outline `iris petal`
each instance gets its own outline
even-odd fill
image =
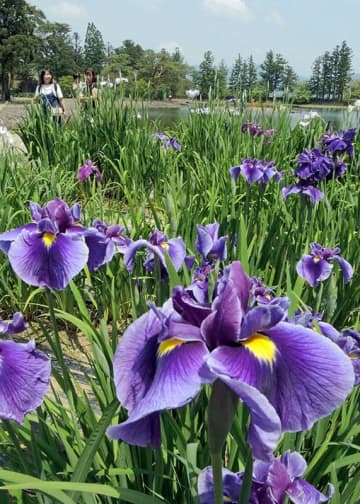
[[[33,340],[26,344],[22,344],[11,341],[0,341],[0,418],[14,420],[21,424],[25,414],[36,409],[41,403],[49,385],[50,369],[50,361],[43,353],[35,351],[35,344]]]
[[[49,248],[45,245],[41,234],[23,231],[12,244],[9,250],[9,258],[11,265],[15,272],[22,280],[31,285],[41,286],[45,286],[56,289],[63,289],[74,276],[78,274],[85,265],[88,258],[88,249],[85,243],[79,239],[74,239],[64,234],[57,235],[56,239]]]
[[[318,333],[298,325],[293,325],[285,322],[281,323],[265,332],[275,344],[278,350],[274,372],[272,389],[267,394],[280,417],[283,431],[295,431],[309,429],[316,420],[329,414],[342,403],[353,387],[354,381],[354,374],[350,359],[330,340]]]

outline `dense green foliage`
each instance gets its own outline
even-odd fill
[[[82,221],[88,226],[96,217],[124,225],[131,238],[148,237],[156,226],[171,237],[182,236],[190,253],[194,253],[196,223],[220,222],[222,236],[227,234],[229,260],[240,259],[248,274],[259,277],[279,295],[289,295],[291,302],[291,312],[300,307],[308,306],[324,313],[323,319],[340,330],[345,327],[360,328],[360,257],[358,252],[360,212],[358,193],[359,157],[357,153],[345,177],[324,184],[325,200],[313,206],[308,200],[293,195],[285,203],[280,194],[281,186],[292,182],[297,156],[304,149],[318,145],[327,124],[321,119],[314,119],[308,128],[290,127],[290,110],[275,110],[270,118],[259,112],[239,111],[238,116],[212,107],[210,115],[192,113],[168,132],[179,140],[183,150],[164,149],[151,134],[159,130],[159,125],[149,123],[145,109],[140,120],[134,107],[114,101],[109,95],[94,112],[79,114],[59,129],[55,123],[45,121],[42,112],[33,108],[19,130],[28,151],[28,156],[10,151],[0,154],[0,233],[29,221],[28,202],[35,201],[42,205],[58,195],[70,205],[79,202],[82,208]],[[112,373],[112,358],[118,341],[130,321],[146,311],[149,299],[160,305],[176,283],[188,284],[190,274],[185,268],[165,281],[145,273],[139,256],[132,276],[126,270],[119,253],[108,265],[91,274],[87,270],[77,276],[64,291],[46,294],[43,288],[32,288],[17,279],[3,254],[0,269],[0,305],[4,319],[21,309],[30,327],[28,333],[54,359],[52,388],[43,405],[27,417],[23,426],[4,421],[0,430],[1,480],[12,496],[24,504],[57,502],[90,504],[115,502],[152,503],[163,502],[185,504],[197,502],[196,482],[199,471],[209,463],[205,410],[208,399],[207,388],[190,405],[163,415],[163,443],[159,451],[129,446],[125,442],[111,442],[104,432],[109,424],[125,418],[125,412],[116,401]],[[299,450],[308,462],[307,480],[325,492],[329,480],[336,486],[332,504],[355,504],[360,491],[360,463],[359,390],[355,388],[350,398],[329,417],[318,422],[311,431],[284,435],[278,449],[282,453],[287,449]],[[355,274],[350,284],[345,285],[338,272],[316,289],[310,288],[296,273],[295,264],[314,240],[330,247],[340,245],[344,257],[354,266]],[[248,185],[242,177],[234,184],[228,169],[248,157],[273,160],[284,175],[280,186],[273,181],[267,185]],[[241,470],[246,464],[245,434],[248,423],[247,412],[240,406],[226,443],[226,465],[231,470]],[[76,180],[77,168],[89,157],[98,164],[105,178],[103,185],[95,181],[80,183]],[[276,131],[270,142],[241,132],[241,125],[248,118]],[[77,346],[82,350],[80,363],[68,360]],[[0,496],[6,498],[4,487]]]

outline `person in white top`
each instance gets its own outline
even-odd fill
[[[55,82],[53,78],[53,74],[48,70],[43,70],[40,75],[40,82],[37,86],[35,92],[35,99],[40,98],[45,112],[50,111],[51,115],[56,116],[60,118],[61,114],[65,115],[65,110],[63,94],[59,84]]]

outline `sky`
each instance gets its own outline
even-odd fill
[[[206,51],[210,50],[214,55],[216,65],[222,60],[231,68],[238,54],[247,59],[252,54],[256,64],[262,64],[268,49],[283,55],[299,76],[310,77],[313,60],[327,50],[331,51],[345,39],[353,51],[353,72],[360,73],[360,39],[359,32],[360,0],[264,0],[184,0],[178,1],[148,0],[28,0],[29,3],[41,9],[49,21],[55,21],[69,24],[73,32],[78,32],[83,43],[88,23],[92,21],[102,34],[105,43],[119,48],[124,40],[130,39],[144,48],[158,50],[165,48],[171,52],[178,46],[189,65],[200,65]]]

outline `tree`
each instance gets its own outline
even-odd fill
[[[227,93],[227,80],[228,70],[227,68],[224,60],[221,60],[219,65],[217,69],[216,70],[215,80],[216,86],[216,94],[217,92],[219,98],[224,98]]]
[[[0,71],[2,87],[2,98],[8,97],[8,92],[17,66],[21,66],[31,62],[37,49],[37,40],[35,36],[35,31],[37,27],[45,17],[41,11],[29,5],[23,0],[0,0]]]
[[[266,55],[264,62],[260,66],[261,70],[260,74],[264,85],[268,86],[268,95],[273,94],[279,89],[283,89],[287,86],[293,86],[296,80],[296,75],[294,71],[287,61],[282,55],[278,53],[275,56],[271,49]]]
[[[101,32],[97,29],[94,23],[90,22],[88,24],[84,42],[84,64],[88,67],[92,67],[99,74],[105,62],[106,54],[105,46]]]
[[[66,24],[45,22],[39,28],[39,42],[37,54],[35,60],[38,69],[50,69],[54,74],[58,78],[62,76],[71,74],[77,68],[75,61],[75,57],[71,34],[71,30],[70,26]]]
[[[321,85],[321,75],[322,59],[321,57],[317,57],[313,63],[312,68],[312,73],[311,77],[309,81],[309,87],[311,95],[311,97],[315,99],[316,100],[320,99],[322,86]]]
[[[216,70],[214,64],[214,57],[211,51],[207,51],[204,55],[204,60],[200,63],[199,72],[199,82],[200,90],[203,96],[209,96],[210,90],[214,88]]]
[[[339,64],[338,77],[336,89],[336,99],[339,101],[343,101],[346,88],[350,88],[351,84],[352,68],[352,50],[344,40],[339,50]]]
[[[229,87],[234,94],[238,97],[241,97],[244,87],[244,74],[243,61],[239,53],[232,68],[229,81]]]
[[[72,43],[74,58],[74,62],[76,70],[79,71],[81,68],[83,71],[84,64],[84,60],[83,47],[82,49],[79,33],[75,32],[74,31],[72,39]]]
[[[251,99],[252,95],[257,83],[257,69],[252,56],[251,54],[247,61],[246,66],[246,71],[245,88],[247,95],[247,99]]]

